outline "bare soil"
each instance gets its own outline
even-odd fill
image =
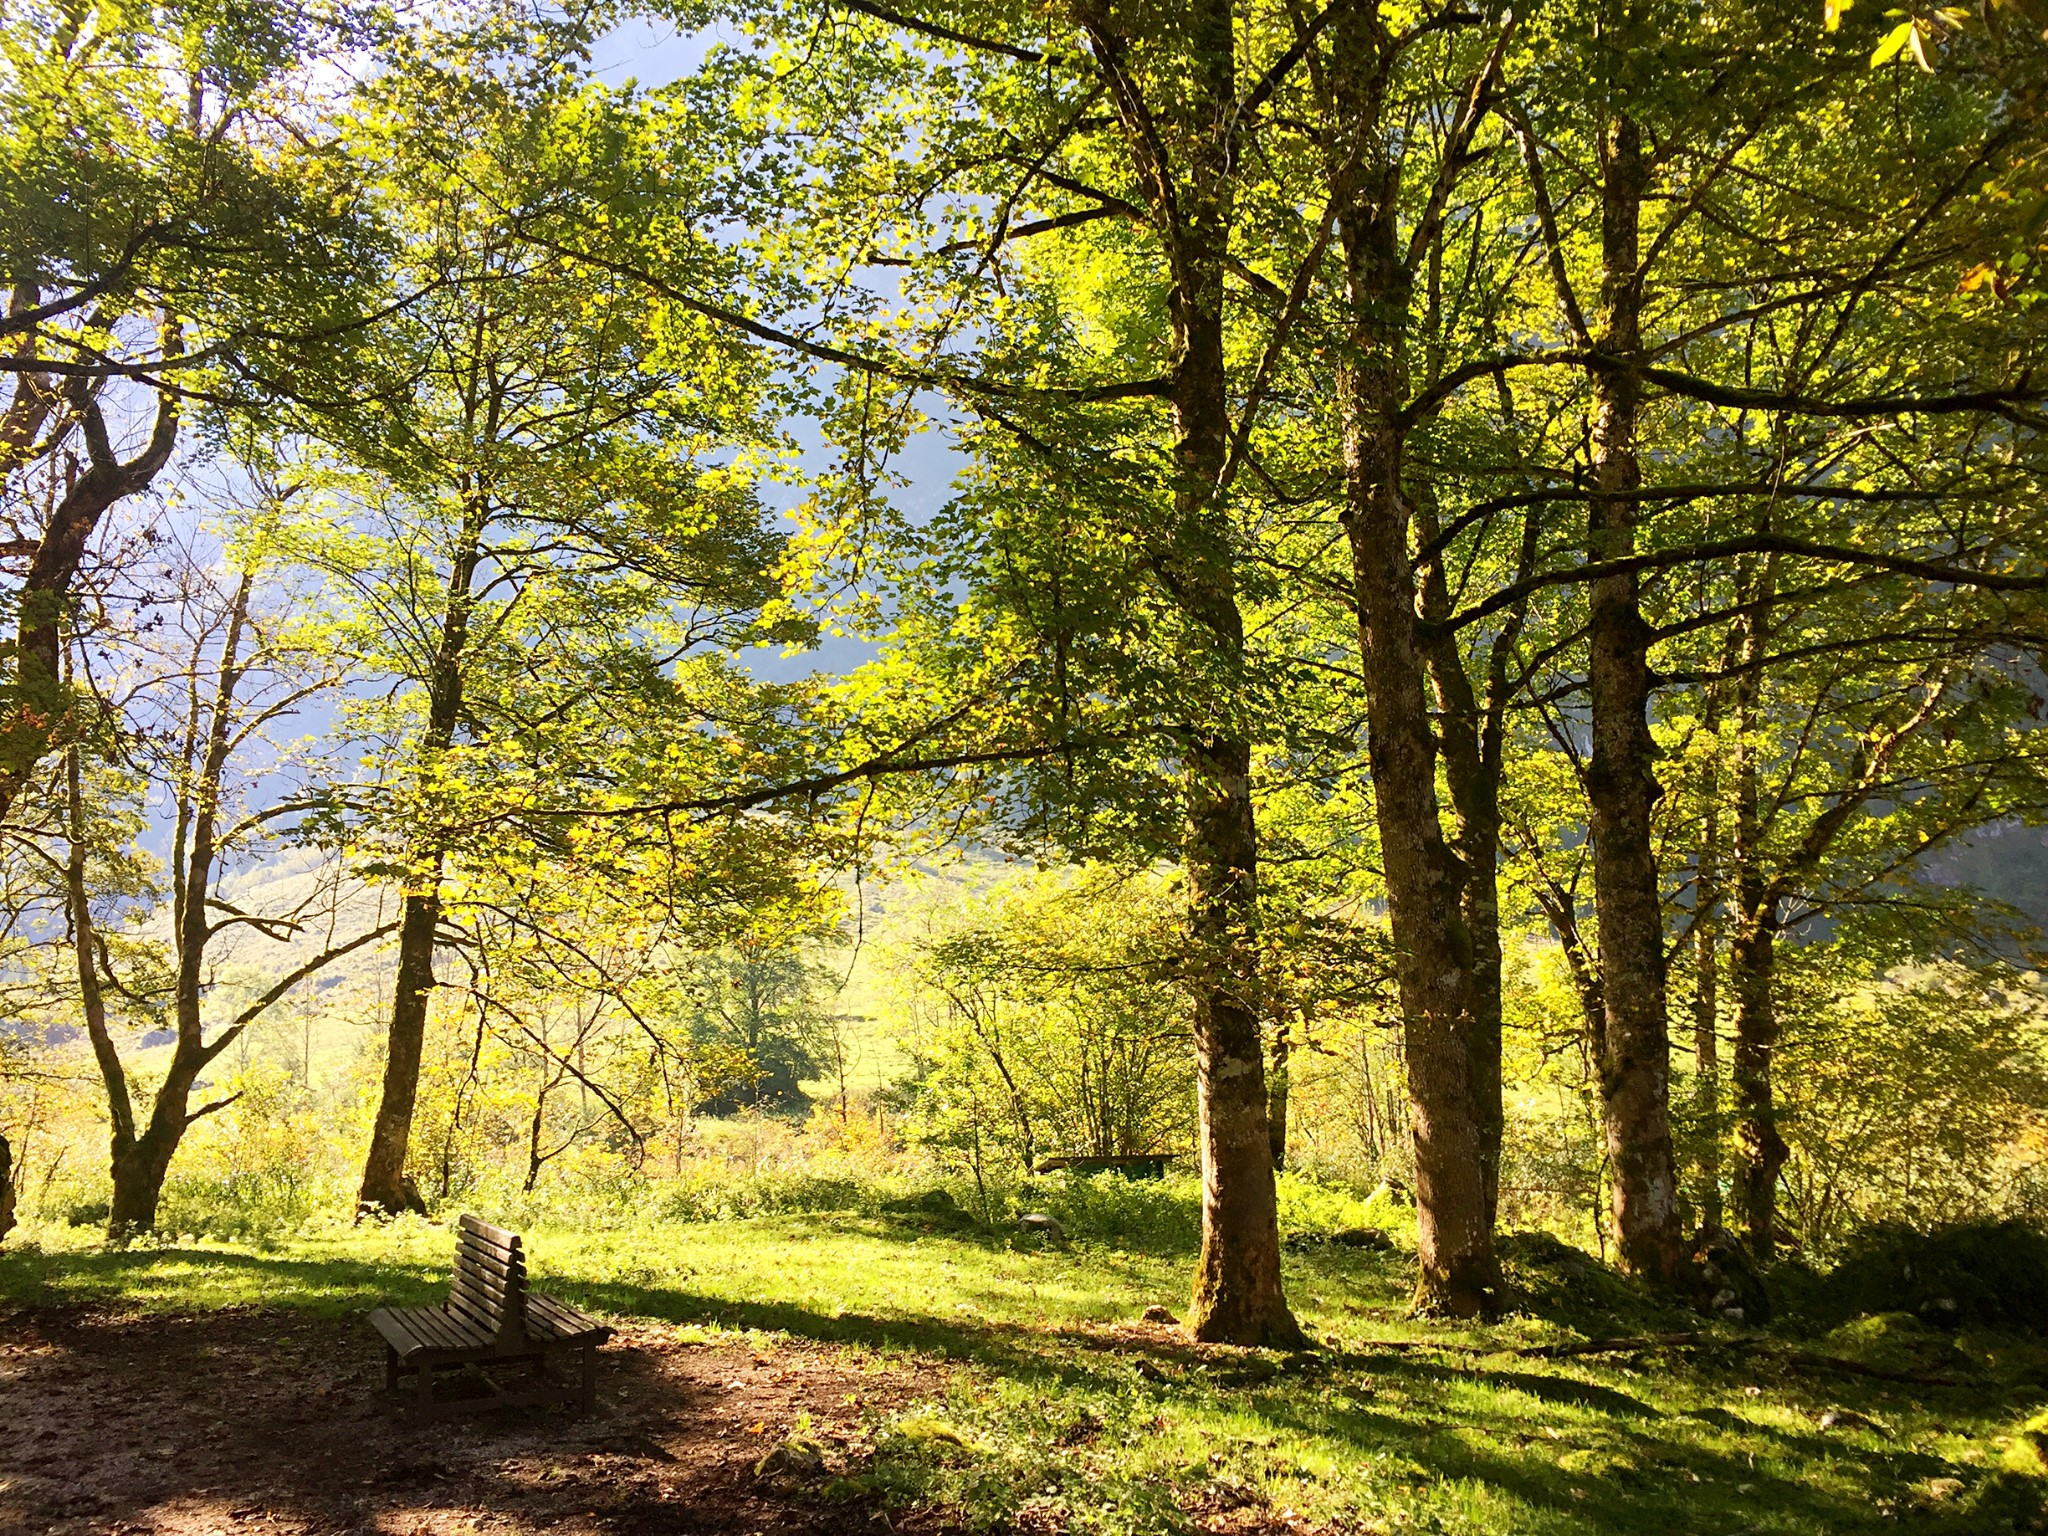
[[[558,1409],[492,1410],[414,1427],[398,1417],[382,1389],[381,1346],[366,1322],[247,1310],[172,1316],[48,1309],[0,1312],[0,1534],[34,1536],[447,1536],[479,1532],[585,1536],[887,1532],[891,1523],[869,1503],[832,1497],[866,1460],[871,1415],[940,1389],[934,1369],[880,1366],[811,1345],[693,1344],[663,1325],[628,1326],[600,1353],[599,1411],[583,1419]],[[806,1415],[825,1466],[757,1476],[756,1466]]]

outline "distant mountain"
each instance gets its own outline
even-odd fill
[[[78,1026],[60,1022],[46,1024],[37,1024],[22,1020],[0,1020],[0,1033],[29,1045],[57,1046],[71,1043],[83,1037],[83,1029]]]
[[[1970,887],[2025,914],[2038,927],[2048,931],[2048,827],[2029,827],[2014,822],[1984,828],[1951,846],[1929,861],[1929,873],[1941,885]]]

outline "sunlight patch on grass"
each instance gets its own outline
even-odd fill
[[[1970,1532],[2044,1482],[2028,1467],[2026,1426],[2045,1398],[2024,1370],[1967,1390],[1905,1392],[1868,1378],[1804,1374],[1758,1354],[1534,1358],[1513,1351],[1577,1334],[1557,1315],[1449,1327],[1406,1319],[1407,1256],[1317,1248],[1286,1261],[1305,1327],[1332,1347],[1309,1357],[1193,1348],[1170,1333],[1126,1327],[1154,1301],[1180,1309],[1189,1276],[1186,1256],[1080,1243],[1060,1250],[986,1233],[943,1234],[872,1216],[838,1213],[581,1230],[543,1225],[526,1231],[537,1282],[602,1313],[670,1322],[680,1337],[772,1348],[779,1337],[815,1338],[874,1361],[905,1354],[960,1362],[944,1394],[882,1424],[874,1461],[841,1491],[951,1508],[971,1524],[1050,1523],[1105,1536],[1191,1529],[1253,1511],[1382,1532],[1433,1530],[1465,1536],[1673,1536],[1735,1532]],[[452,1228],[409,1220],[317,1228],[263,1245],[176,1241],[109,1252],[89,1232],[40,1228],[0,1255],[0,1297],[162,1311],[262,1305],[333,1314],[432,1299],[445,1287]],[[1977,1356],[2031,1362],[2029,1350],[1992,1341]],[[1854,1409],[1872,1422],[1819,1427],[1828,1407]]]

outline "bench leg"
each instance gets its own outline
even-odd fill
[[[581,1350],[581,1384],[579,1406],[581,1414],[589,1415],[595,1408],[595,1349],[587,1344]]]
[[[385,1350],[385,1368],[384,1373],[385,1387],[386,1393],[396,1393],[399,1377],[399,1360],[394,1348],[387,1343]]]
[[[434,1406],[432,1390],[434,1367],[429,1360],[422,1358],[417,1365],[417,1395],[415,1415],[417,1421],[424,1421],[434,1416]]]

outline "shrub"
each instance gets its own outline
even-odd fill
[[[1924,1233],[1892,1223],[1869,1228],[1850,1243],[1843,1259],[1817,1286],[1810,1310],[1818,1320],[1832,1325],[1862,1315],[1905,1312],[1940,1327],[1977,1326],[2027,1332],[2048,1331],[2048,1236],[2019,1221],[1982,1221],[1951,1226]]]
[[[73,1227],[103,1226],[111,1215],[111,1201],[100,1199],[69,1204],[63,1211],[63,1218],[66,1224]]]
[[[1069,1240],[1162,1253],[1188,1253],[1200,1246],[1200,1180],[1192,1175],[1171,1175],[1162,1179],[1132,1180],[1113,1173],[1090,1174],[1062,1172],[1031,1180],[1016,1191],[1021,1210],[1042,1210],[1058,1218]]]

